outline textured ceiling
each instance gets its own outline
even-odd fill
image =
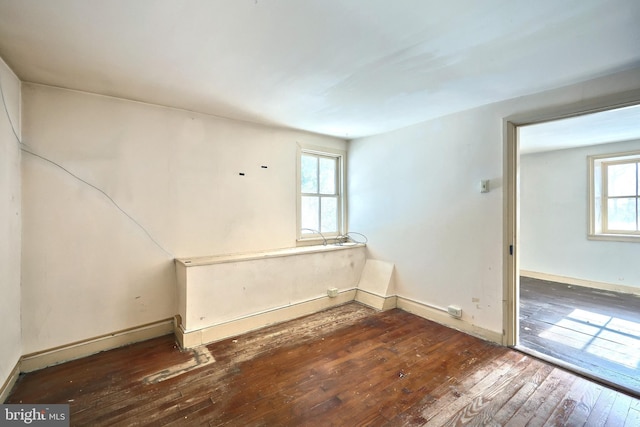
[[[388,131],[456,111],[582,81],[640,65],[640,0],[446,0],[106,0],[0,0],[0,55],[22,80],[115,96],[233,118],[312,131],[349,139]]]

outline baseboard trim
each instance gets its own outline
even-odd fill
[[[174,329],[174,319],[172,318],[132,328],[131,328],[73,343],[43,351],[27,354],[22,357],[20,363],[20,372],[30,372],[87,356],[104,351],[124,346],[130,344],[173,333]]]
[[[0,398],[5,399],[21,372],[30,372],[130,344],[174,333],[182,348],[192,348],[235,336],[271,325],[291,320],[350,302],[355,301],[381,311],[398,308],[460,331],[480,338],[502,344],[502,335],[452,317],[423,303],[400,296],[382,296],[354,288],[339,293],[337,297],[331,298],[325,296],[264,312],[194,331],[184,331],[174,318],[167,319],[42,351],[23,355],[0,391]]]
[[[355,301],[359,302],[365,305],[378,310],[385,311],[392,309],[397,307],[397,296],[384,296],[368,291],[357,289],[355,299]]]
[[[8,397],[19,376],[20,372],[20,361],[19,359],[11,372],[10,372],[9,376],[4,383],[0,389],[0,403],[4,403]]]
[[[623,293],[636,295],[640,296],[640,287],[631,286],[627,285],[593,281],[569,277],[546,273],[537,272],[526,270],[520,270],[520,275],[531,278],[536,279],[555,282],[564,284],[584,287]]]
[[[331,298],[325,296],[287,306],[252,315],[220,324],[193,331],[184,331],[181,326],[176,327],[175,333],[179,343],[183,349],[192,348],[218,341],[275,324],[291,320],[308,315],[355,300],[356,288],[339,292],[337,297]]]
[[[452,317],[445,312],[438,310],[418,301],[398,296],[397,299],[397,308],[419,316],[467,334],[489,341],[497,343],[502,345],[503,337],[501,333],[489,330],[469,323],[461,319],[457,319]]]

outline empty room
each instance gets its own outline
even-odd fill
[[[640,256],[640,248],[634,243],[637,218],[634,200],[637,189],[637,156],[640,152],[640,106],[636,105],[521,127],[519,137],[520,169],[520,345],[578,368],[586,375],[590,375],[640,395],[640,373],[638,369],[640,342],[640,294],[636,285],[640,280],[635,260]]]
[[[198,425],[225,426],[370,425],[640,425],[640,399],[634,390],[520,348],[520,273],[574,278],[567,286],[596,282],[636,299],[640,292],[635,261],[640,239],[638,140],[621,142],[637,172],[625,175],[625,194],[611,197],[625,206],[621,250],[605,258],[625,260],[630,273],[598,274],[597,261],[583,262],[588,278],[575,268],[580,251],[534,253],[553,212],[564,209],[562,201],[549,202],[546,190],[527,175],[535,167],[539,181],[557,164],[540,154],[520,154],[518,130],[555,120],[640,105],[640,3],[634,0],[451,1],[135,0],[0,0],[0,397],[2,425]],[[621,149],[612,151],[579,147],[576,171],[586,188],[590,158],[621,160]],[[604,254],[612,241],[589,238],[586,222],[579,236]],[[586,189],[573,207],[587,216],[590,197]],[[554,233],[553,250],[578,245]],[[624,330],[628,343],[640,342],[637,329]],[[640,360],[626,358],[623,364],[634,373]]]

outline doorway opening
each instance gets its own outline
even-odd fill
[[[640,236],[632,236],[638,231],[640,166],[636,167],[634,182],[635,195],[628,194],[629,203],[623,216],[635,215],[636,229],[629,232],[632,238],[591,238],[592,222],[596,213],[588,196],[590,184],[594,177],[589,168],[589,156],[640,152],[640,106],[624,105],[539,119],[533,118],[506,122],[507,142],[507,204],[506,239],[508,254],[505,273],[507,303],[505,307],[505,343],[520,350],[633,394],[640,395],[640,274],[634,261],[640,258]]]

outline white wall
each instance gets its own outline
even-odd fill
[[[18,140],[14,134],[7,113],[13,123],[16,132],[20,135],[20,104],[21,100],[20,89],[20,81],[0,58],[0,82],[5,103],[0,104],[0,388],[4,384],[21,356],[20,313],[20,272],[21,240],[21,185],[20,162],[21,154]]]
[[[588,240],[588,203],[587,156],[636,150],[640,150],[640,140],[523,155],[521,159],[520,171],[521,237],[520,241],[521,269],[536,272],[610,284],[640,287],[640,270],[637,263],[640,258],[640,244],[632,242],[617,242]]]
[[[502,102],[432,120],[387,134],[354,140],[349,145],[349,230],[365,233],[369,238],[368,248],[370,257],[395,263],[397,294],[423,303],[443,307],[454,303],[463,309],[463,321],[486,330],[502,333],[503,262],[502,258],[503,230],[503,119],[509,116],[552,108],[640,88],[640,69],[635,69],[572,86]],[[491,179],[492,192],[479,194],[480,179]]]
[[[171,317],[177,313],[173,257],[184,257],[255,251],[294,246],[296,235],[295,171],[297,142],[346,149],[346,141],[306,133],[272,128],[114,98],[30,84],[23,84],[24,141],[33,152],[55,162],[100,190],[91,187],[53,164],[23,152],[23,330],[24,352],[28,353]],[[126,214],[121,211],[100,191],[104,191]]]
[[[267,312],[327,297],[327,289],[336,288],[340,293],[357,287],[365,262],[365,248],[361,246],[331,246],[303,247],[296,250],[276,251],[246,258],[232,257],[202,262],[192,259],[177,261],[177,266],[181,324],[185,331],[189,332]]]

